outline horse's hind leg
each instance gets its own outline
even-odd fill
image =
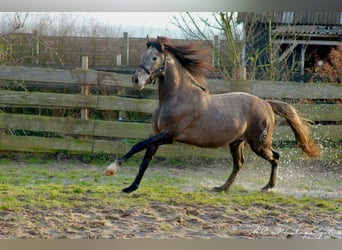
[[[272,188],[275,187],[277,171],[278,169],[279,160],[280,156],[278,152],[274,151],[271,147],[262,146],[260,145],[256,150],[256,148],[252,146],[252,150],[258,155],[266,160],[270,162],[272,169],[271,168],[271,173],[269,181],[261,190],[263,191],[267,191]]]
[[[279,153],[273,150],[272,151],[272,159],[268,161],[271,163],[272,170],[271,168],[271,173],[269,181],[267,185],[262,188],[262,191],[267,191],[272,188],[275,187],[277,171],[278,170],[279,158],[280,158]]]
[[[214,188],[214,191],[219,191],[217,192],[223,191],[227,192],[235,180],[236,177],[238,173],[242,167],[244,162],[243,150],[245,142],[243,141],[236,141],[229,145],[230,147],[231,154],[233,158],[233,169],[229,177],[225,183],[222,186]]]

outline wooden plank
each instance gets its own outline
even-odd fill
[[[28,81],[38,82],[53,83],[57,83],[80,84],[84,83],[91,84],[97,84],[97,72],[95,71],[70,70],[66,70],[46,68],[36,68],[22,67],[0,66],[0,79],[3,80]]]
[[[176,143],[170,145],[163,145],[158,149],[157,156],[162,157],[168,157],[172,158],[183,157],[193,157],[214,158],[225,158],[229,157],[229,150],[226,148],[217,148],[215,149],[201,148],[184,144]],[[133,145],[134,144],[129,144],[117,141],[114,141],[109,143],[102,141],[94,141],[94,153],[98,153],[105,152],[122,155],[128,152]]]
[[[155,111],[155,110],[158,106],[158,100],[147,99],[143,99],[127,98],[115,96],[99,96],[98,102],[97,109],[102,110],[110,110],[131,111],[149,113],[151,113]]]
[[[293,105],[300,115],[301,115],[307,119],[314,121],[342,121],[342,104],[293,104]]]
[[[24,115],[0,113],[0,128],[5,129],[21,129],[35,131],[60,133],[61,135],[83,135],[96,136],[143,139],[148,137],[151,130],[151,125],[146,123],[124,122],[93,120],[86,120],[74,118],[66,118],[30,115]],[[342,125],[316,125],[311,128],[316,138],[320,140],[326,140],[328,139],[334,141],[342,140]],[[274,136],[274,141],[290,140],[294,140],[294,136],[289,126],[276,126]]]
[[[86,96],[70,94],[48,93],[34,92],[4,91],[0,91],[0,107],[12,106],[21,107],[36,107],[69,108],[91,108],[99,110],[110,110],[129,111],[151,113],[158,107],[158,100],[128,98],[116,96],[93,96],[95,95]],[[342,104],[292,104],[305,118],[315,121],[342,121]]]
[[[131,81],[132,76],[127,74],[121,74],[106,72],[98,72],[98,83],[99,85],[108,86],[112,86],[129,88],[133,88]],[[211,93],[226,93],[231,91],[231,81],[222,80],[218,79],[208,79],[207,81],[207,85]],[[153,85],[151,84],[146,84],[144,88],[144,89],[148,89],[157,90],[158,88],[158,84]]]
[[[149,135],[151,131],[151,124],[132,122],[123,122],[105,121],[95,120],[95,126],[93,131],[93,135],[96,136],[114,137],[121,138],[132,138],[143,139],[148,138]]]
[[[216,79],[208,79],[208,87],[211,93],[227,93],[232,91],[237,92],[246,92],[265,98],[280,98],[303,99],[337,99],[342,98],[341,86],[337,84],[319,83],[313,83],[282,82],[262,81],[238,80],[233,80],[229,81]],[[109,74],[104,74],[104,78],[99,80],[99,84],[112,86],[132,88],[131,80],[129,75],[124,75],[108,73]],[[144,86],[147,89],[157,89],[157,84],[155,85],[148,84]]]
[[[300,83],[288,82],[284,83],[270,82],[263,82],[260,81],[251,83],[251,89],[249,93],[265,98],[281,98],[304,99],[337,99],[342,98],[341,86],[336,84],[314,83]]]
[[[85,108],[83,107],[96,108],[97,106],[97,96],[84,96],[76,94],[65,94],[55,93],[33,92],[11,91],[0,90],[0,106],[5,107],[5,106],[28,107],[41,107],[64,108]]]
[[[121,142],[122,141],[111,141],[97,140],[93,141],[89,140],[71,139],[45,138],[39,137],[0,135],[0,150],[22,151],[29,152],[58,152],[67,150],[70,153],[82,153],[86,152],[91,153],[110,153],[118,156],[124,154],[134,145]],[[230,157],[229,151],[226,147],[215,149],[208,149],[195,147],[177,143],[172,145],[164,145],[160,147],[156,155],[160,157],[174,158],[195,157],[215,159],[221,158],[226,158]],[[342,159],[342,151],[340,146],[336,148],[323,148],[320,159],[329,160],[333,160]],[[306,158],[301,153],[300,149],[296,148],[286,149],[283,148],[279,150],[281,154],[281,160],[302,158]],[[246,148],[245,153],[247,157],[257,157]],[[291,150],[291,154],[282,154],[284,150],[288,151]],[[142,156],[143,153],[138,153]]]
[[[207,86],[211,93],[215,94],[216,93],[227,93],[233,91],[232,88],[232,83],[233,82],[224,80],[216,79],[208,79],[207,82]]]
[[[19,129],[42,132],[52,132],[61,134],[61,136],[66,135],[77,135],[100,136],[110,137],[129,138],[147,138],[151,130],[151,126],[149,124],[128,122],[116,122],[96,120],[86,120],[68,117],[66,118],[31,115],[24,115],[0,113],[0,128],[5,129]]]
[[[89,140],[66,139],[52,138],[37,137],[29,136],[16,136],[0,135],[0,150],[22,151],[29,152],[56,152],[60,151],[81,152],[92,152],[93,146],[93,142]]]
[[[270,81],[256,81],[236,80],[228,81],[216,79],[208,79],[208,86],[212,93],[223,93],[233,91],[243,91],[251,93],[264,98],[295,98],[299,99],[303,98],[316,99],[335,99],[342,98],[341,86],[337,84],[317,83],[274,82]],[[28,81],[48,83],[59,83],[80,84],[85,83],[93,85],[95,84],[107,86],[125,87],[132,88],[131,75],[120,74],[107,72],[74,70],[66,70],[46,68],[36,68],[20,67],[0,66],[0,79],[5,80]],[[148,84],[144,87],[147,89],[157,89],[157,85]]]
[[[132,84],[131,82],[132,76],[127,74],[122,74],[107,72],[102,72],[98,71],[97,74],[97,81],[99,85],[107,86],[111,86],[122,87],[132,88]],[[144,87],[148,89],[150,88],[155,89],[156,89],[156,86],[154,86],[150,84],[149,84]]]
[[[48,116],[28,115],[8,114],[4,113],[0,113],[0,128],[7,129],[19,129],[35,131],[46,132],[53,132],[62,134],[85,135],[92,135],[94,128],[94,120],[85,120],[67,117],[67,118],[52,117]]]
[[[342,136],[341,130],[342,132],[342,125],[315,125],[310,127],[311,133],[314,139],[318,141],[322,141],[326,140],[337,141],[342,140]],[[294,135],[290,127],[288,126],[276,126],[275,129],[273,136],[273,141],[280,141],[289,140],[294,141],[295,139]]]
[[[124,154],[134,145],[118,141],[94,140],[96,141],[77,139],[70,139],[49,138],[26,136],[14,136],[2,135],[0,138],[0,150],[26,151],[27,152],[54,152],[67,150],[71,152],[84,152],[103,153]],[[175,144],[173,145],[163,145],[158,152],[158,156],[167,157],[185,157],[198,156],[212,158],[222,158],[227,157],[228,149],[207,149],[190,146],[182,144]]]
[[[327,140],[334,141],[340,143],[342,140],[342,125],[316,125],[311,127],[313,136],[316,140],[321,141]]]
[[[304,99],[337,99],[342,98],[341,86],[337,84],[317,83],[308,83],[286,82],[262,81],[238,80],[231,80],[230,83],[231,87],[231,91],[238,92],[245,92],[249,93],[265,98],[281,98]],[[222,82],[220,85],[221,86],[225,85]]]
[[[158,107],[158,100],[128,98],[116,96],[96,96],[94,95],[84,96],[77,94],[64,94],[54,93],[32,92],[6,91],[0,90],[0,107],[12,106],[17,107],[36,107],[59,108],[91,108],[99,110],[118,110],[151,113]]]

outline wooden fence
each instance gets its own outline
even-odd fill
[[[148,113],[152,113],[157,106],[157,99],[141,98],[132,98],[116,95],[99,95],[89,94],[89,88],[103,86],[120,89],[129,89],[131,85],[131,76],[127,75],[89,70],[85,68],[73,70],[62,70],[43,68],[9,67],[2,66],[0,70],[0,83],[2,87],[0,91],[0,150],[5,151],[54,152],[66,151],[72,153],[84,152],[93,153],[105,153],[124,154],[132,145],[127,138],[138,139],[147,138],[151,129],[149,123],[115,121],[95,119],[90,119],[86,116],[72,117],[60,117],[8,112],[2,111],[12,108],[20,108],[79,109],[83,115],[85,111],[92,112],[101,110],[106,111],[130,111]],[[312,128],[314,137],[324,146],[322,159],[341,159],[342,121],[342,106],[339,102],[342,98],[341,86],[331,84],[312,84],[288,82],[284,83],[277,82],[243,81],[225,81],[214,79],[209,79],[209,87],[212,93],[218,93],[234,91],[244,91],[269,99],[304,99],[308,104],[292,104],[307,118],[317,122]],[[168,157],[196,157],[223,158],[228,156],[227,149],[204,149],[177,143],[173,145],[166,145],[160,148],[157,155]],[[276,126],[274,141],[294,141],[294,136],[289,126],[285,124]],[[33,83],[40,86],[40,91],[22,91],[6,90],[5,86],[10,86],[16,83],[22,85]],[[55,86],[73,86],[83,90],[78,93],[55,93],[45,87],[51,84]],[[36,135],[18,135],[12,132],[17,130],[41,132]],[[156,86],[147,85],[146,90],[156,90]],[[299,150],[294,149],[294,153],[300,155]],[[46,136],[43,133],[54,133]],[[283,124],[280,119],[277,123]]]
[[[38,66],[71,68],[80,64],[80,57],[87,55],[89,58],[89,67],[112,71],[114,67],[118,70],[122,69],[121,66],[128,67],[133,67],[139,64],[140,56],[146,47],[146,37],[131,37],[127,32],[123,32],[123,37],[95,37],[73,36],[44,36],[35,30],[31,33],[14,33],[2,35],[0,41],[0,64],[13,65]],[[225,50],[227,44],[225,40],[218,41],[218,36],[215,36],[216,47],[219,48],[222,54]],[[202,40],[191,40],[195,43],[204,48],[210,48],[210,44],[206,41]],[[172,39],[176,44],[190,41],[186,39]]]

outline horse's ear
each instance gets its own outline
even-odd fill
[[[164,48],[164,38],[159,36],[157,36],[157,40],[158,44],[160,44],[161,49],[163,52]]]
[[[147,34],[146,39],[146,47],[148,48],[150,45],[151,40]]]

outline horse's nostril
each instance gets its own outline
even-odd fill
[[[134,76],[132,78],[132,83],[138,84],[139,82],[138,77]]]

